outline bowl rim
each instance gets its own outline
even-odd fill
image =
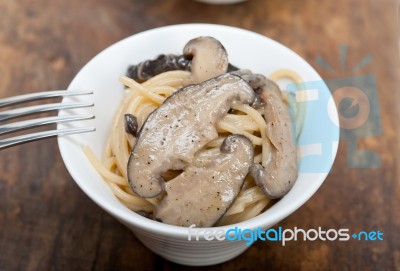
[[[129,227],[140,229],[167,236],[171,236],[187,240],[188,236],[188,227],[175,226],[155,221],[144,217],[129,210],[131,215],[126,215],[127,211],[120,208],[116,208],[106,201],[100,200],[93,191],[88,190],[80,183],[84,181],[79,177],[70,163],[66,159],[67,148],[63,137],[58,137],[58,143],[59,149],[63,160],[66,167],[75,182],[86,195],[104,210]],[[217,24],[195,23],[191,24],[179,24],[169,25],[151,29],[137,33],[122,39],[110,45],[97,54],[82,67],[72,80],[68,87],[69,92],[71,87],[80,75],[90,65],[98,58],[113,47],[125,42],[130,39],[136,38],[140,38],[147,35],[153,35],[160,31],[167,31],[175,29],[185,30],[211,28],[238,32],[258,38],[266,39],[275,44],[286,49],[288,53],[294,55],[308,65],[310,69],[317,74],[320,80],[324,82],[320,75],[316,72],[314,68],[299,55],[284,45],[270,38],[252,31],[236,27]],[[294,212],[312,197],[326,179],[328,172],[321,173],[304,173],[311,174],[314,181],[314,185],[298,197],[291,201],[291,204],[279,213],[274,216],[268,216],[268,210],[251,219],[238,223],[229,225],[203,228],[205,230],[217,230],[221,229],[226,230],[233,227],[253,229],[266,226],[270,227]],[[332,120],[338,122],[338,114],[337,109],[334,103],[328,103],[328,110]],[[331,168],[335,160],[338,148],[338,141],[332,143],[332,160],[328,167]],[[339,127],[335,128],[336,137],[339,141]]]

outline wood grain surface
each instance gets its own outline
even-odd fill
[[[384,234],[384,241],[351,241],[346,242],[302,241],[290,242],[285,246],[271,242],[258,242],[242,255],[227,263],[204,268],[206,270],[400,270],[400,139],[400,120],[399,2],[389,0],[284,0],[250,0],[244,3],[224,6],[208,5],[189,0],[117,0],[55,1],[35,0],[0,0],[0,97],[54,89],[65,89],[73,77],[86,62],[106,47],[123,38],[144,30],[166,25],[199,22],[231,25],[251,30],[276,40],[291,48],[317,69],[323,78],[329,80],[351,76],[371,75],[375,78],[382,131],[377,135],[373,129],[357,142],[358,149],[374,151],[380,158],[380,166],[376,168],[350,168],[349,163],[352,152],[346,140],[341,141],[334,168],[318,192],[300,209],[277,225],[286,228],[347,228],[353,231],[381,230]],[[76,185],[67,171],[60,156],[56,140],[52,139],[0,151],[0,270],[190,270],[194,269],[169,262],[154,254],[142,245],[130,231],[94,204]],[[369,64],[350,75],[350,69],[368,55],[373,59]],[[340,45],[347,45],[346,69],[342,72],[340,58]],[[337,72],[326,70],[315,63],[320,56]]]

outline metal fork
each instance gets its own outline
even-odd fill
[[[61,116],[57,116],[40,118],[8,123],[0,126],[0,136],[17,131],[51,124],[75,121],[80,121],[94,118],[94,115],[65,115]],[[54,103],[18,108],[0,112],[0,124],[7,120],[27,115],[50,111],[80,108],[93,106],[95,103],[87,102],[70,102],[66,103]],[[24,135],[16,136],[10,138],[0,139],[0,150],[17,145],[38,140],[56,136],[68,135],[95,131],[95,127],[80,127],[78,128],[65,128],[40,132],[32,133]],[[74,91],[59,90],[55,91],[50,91],[21,95],[3,99],[0,99],[0,108],[7,106],[28,102],[36,100],[56,97],[60,97],[84,95],[89,95],[94,93],[91,91]]]

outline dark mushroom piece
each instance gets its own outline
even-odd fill
[[[190,85],[179,90],[167,99],[156,110],[151,113],[138,134],[136,143],[132,151],[128,164],[128,180],[133,191],[141,197],[154,197],[164,191],[164,180],[161,175],[169,170],[180,170],[192,163],[195,153],[212,140],[218,137],[216,126],[217,122],[226,115],[233,102],[251,104],[255,97],[253,89],[240,77],[228,73],[196,85]]]
[[[252,86],[256,94],[256,98],[252,106],[259,111],[264,118],[267,124],[266,133],[271,144],[271,157],[266,165],[254,164],[250,167],[250,172],[256,183],[267,196],[271,198],[281,198],[291,189],[295,182],[298,174],[297,155],[297,151],[294,140],[288,107],[283,101],[281,92],[279,88],[274,82],[259,74],[254,74],[247,70],[241,70],[233,73],[240,76]]]
[[[161,73],[169,71],[177,70],[192,71],[193,73],[190,83],[198,83],[219,75],[226,72],[230,72],[238,70],[238,68],[228,62],[227,54],[225,49],[219,41],[211,37],[199,37],[188,42],[185,46],[183,51],[185,55],[163,54],[152,60],[148,60],[138,63],[140,64],[128,66],[127,76],[138,82],[143,82]]]
[[[137,136],[138,128],[138,124],[136,116],[135,116],[131,114],[126,114],[124,115],[125,127],[124,126],[126,133],[130,134],[136,137]]]
[[[191,60],[182,55],[179,56],[171,54],[160,54],[156,59],[143,61],[136,65],[132,65],[128,67],[127,76],[139,82],[143,82],[161,73],[169,71],[177,70],[181,70],[190,71]]]
[[[189,165],[182,174],[166,183],[165,188],[166,195],[156,206],[154,212],[154,219],[165,223],[180,226],[189,226],[194,224],[198,227],[206,227],[213,226],[225,213],[234,201],[241,189],[245,178],[253,161],[253,146],[249,139],[241,135],[231,135],[226,137],[221,146],[219,154],[198,164]]]

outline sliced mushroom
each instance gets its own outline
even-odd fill
[[[267,124],[266,129],[266,133],[270,141],[272,149],[271,152],[271,157],[265,165],[253,164],[250,169],[251,174],[257,184],[265,194],[271,198],[281,198],[290,190],[296,181],[298,172],[297,165],[297,151],[294,142],[289,112],[287,105],[283,102],[281,92],[278,86],[272,81],[265,78],[264,85],[256,90],[256,102],[252,105],[262,114],[265,119]]]
[[[143,82],[161,73],[169,71],[178,70],[192,71],[192,76],[186,82],[186,84],[192,83],[199,83],[227,72],[231,72],[239,69],[228,62],[228,58],[226,50],[220,42],[214,38],[210,37],[199,37],[188,42],[185,46],[183,51],[184,55],[162,54],[153,59],[143,61],[136,65],[129,66],[127,72],[127,76],[139,82]],[[192,62],[194,66],[192,69]]]
[[[182,55],[176,55],[170,54],[166,55],[162,54],[156,58],[152,60],[146,60],[136,65],[129,65],[127,72],[127,76],[131,78],[140,83],[146,81],[155,76],[164,72],[179,70],[187,71],[191,71],[191,66],[192,60]],[[227,72],[231,72],[239,70],[237,67],[229,63],[228,65]]]
[[[186,165],[191,164],[196,152],[202,148],[210,141],[218,137],[216,125],[219,120],[226,115],[233,102],[251,104],[255,97],[254,91],[244,80],[237,76],[229,74],[225,74],[196,85],[190,85],[179,90],[165,100],[163,104],[151,113],[139,132],[136,143],[132,151],[128,164],[128,180],[133,191],[143,197],[155,197],[164,190],[164,180],[160,175],[169,170],[182,170]]]
[[[186,80],[185,84],[196,84],[207,80],[220,75],[226,73],[228,68],[228,55],[224,47],[219,41],[212,37],[199,37],[189,41],[185,46],[183,50],[183,53],[186,58],[192,59],[191,68],[191,75],[188,80]]]
[[[240,191],[253,159],[253,146],[249,139],[241,135],[229,135],[223,142],[220,148],[220,153],[212,158],[195,165],[189,165],[182,174],[165,184],[165,190],[166,194],[162,200],[156,207],[154,213],[154,218],[158,221],[169,224],[180,226],[189,226],[194,224],[198,227],[206,227],[213,226],[225,213],[231,205]]]

